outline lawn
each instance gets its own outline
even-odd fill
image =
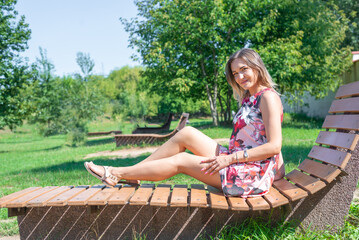
[[[0,197],[33,186],[88,185],[99,184],[98,180],[86,172],[83,166],[84,158],[87,154],[103,151],[117,149],[112,137],[99,139],[93,139],[78,147],[74,147],[67,143],[66,136],[62,135],[53,136],[45,138],[37,134],[35,125],[25,125],[12,132],[5,130],[0,131]],[[283,146],[282,150],[286,166],[286,172],[290,171],[305,159],[313,144],[320,129],[321,121],[285,114],[283,126]],[[320,233],[311,232],[311,236],[298,234],[289,225],[276,227],[277,234],[273,235],[273,231],[265,223],[249,222],[242,225],[227,229],[221,239],[241,239],[245,238],[252,239],[272,239],[278,235],[279,239],[286,238],[291,239],[314,238],[315,234],[326,237],[325,233]],[[211,127],[211,120],[207,118],[201,119],[190,119],[190,125],[196,127],[212,138],[228,138],[232,131],[231,127]],[[117,123],[106,118],[102,118],[89,125],[89,131],[106,131],[120,129],[129,134],[135,126],[130,123]],[[359,205],[352,204],[350,215],[351,221],[346,222],[346,228],[342,230],[336,238],[341,239],[347,235],[359,237],[359,233],[357,229],[359,220]],[[132,165],[146,158],[150,154],[144,154],[136,158],[116,159],[112,157],[98,157],[89,159],[101,165],[124,166]],[[7,218],[7,209],[0,209],[0,236],[17,235],[18,231],[16,218]],[[161,182],[169,184],[179,183],[184,184],[198,183],[198,181],[184,175],[179,175]],[[177,125],[177,120],[171,123],[171,130]]]

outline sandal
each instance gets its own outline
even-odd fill
[[[88,167],[89,162],[86,162],[84,163],[85,167],[89,173],[98,179],[101,180],[102,183],[109,187],[113,187],[116,185],[112,185],[110,184],[105,180],[108,178],[112,180],[113,182],[125,184],[138,184],[138,181],[136,180],[122,180],[117,177],[113,175],[109,172],[109,167],[107,166],[101,166],[103,167],[105,172],[103,176],[102,177],[96,173],[91,169]],[[136,183],[133,182],[136,181]]]

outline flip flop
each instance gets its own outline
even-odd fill
[[[109,187],[113,187],[116,185],[112,185],[105,181],[108,177],[109,178],[117,183],[124,184],[135,185],[139,185],[138,181],[135,180],[125,180],[120,179],[117,177],[112,175],[109,171],[108,166],[102,166],[104,169],[105,173],[102,177],[89,168],[88,164],[90,163],[88,162],[86,162],[84,163],[85,167],[89,173],[98,179],[104,184]],[[137,182],[135,183],[134,181],[135,181]]]

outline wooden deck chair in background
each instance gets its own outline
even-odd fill
[[[189,113],[182,113],[181,117],[177,126],[173,131],[167,134],[127,134],[115,135],[116,146],[118,147],[119,146],[129,144],[139,144],[144,143],[151,144],[157,142],[161,142],[166,140],[170,138],[175,135],[178,131],[185,127],[187,121],[189,117]]]
[[[139,127],[135,129],[132,133],[132,134],[149,133],[159,133],[164,132],[169,130],[173,116],[173,115],[174,114],[170,113],[166,122],[160,127]]]

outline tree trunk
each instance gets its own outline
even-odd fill
[[[218,91],[217,87],[217,83],[214,83],[213,91],[213,96],[212,96],[210,91],[209,86],[210,85],[206,84],[206,90],[208,99],[210,103],[211,114],[212,116],[214,126],[218,126],[217,109],[216,101],[217,95],[217,91]]]

